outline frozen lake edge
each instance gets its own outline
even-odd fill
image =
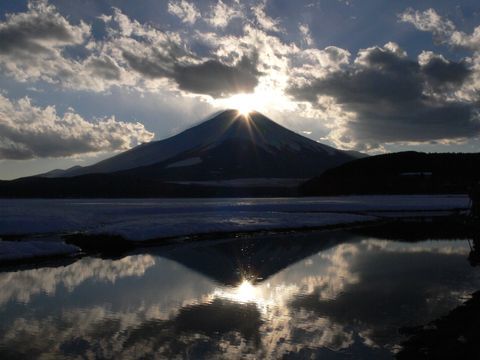
[[[171,240],[216,237],[233,237],[237,234],[253,234],[259,232],[316,230],[355,225],[386,219],[409,217],[441,216],[464,213],[468,210],[469,201],[467,195],[445,195],[417,196],[393,195],[389,196],[358,196],[311,198],[265,198],[205,199],[82,199],[47,200],[37,199],[1,200],[0,207],[0,263],[6,262],[31,260],[39,256],[43,257],[78,254],[81,250],[61,241],[75,234],[98,241],[111,239],[101,246],[123,246],[118,241],[142,246],[146,242],[159,244],[166,239]],[[51,237],[60,239],[52,242]]]

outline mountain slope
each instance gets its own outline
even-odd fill
[[[257,112],[251,114],[247,117],[241,116],[234,110],[228,110],[218,114],[212,118],[168,139],[144,144],[88,167],[76,167],[63,172],[55,171],[43,175],[47,177],[70,177],[87,174],[102,173],[119,173],[132,175],[136,174],[169,180],[212,180],[219,179],[271,177],[286,178],[308,178],[319,174],[326,169],[354,159],[353,155],[313,141],[285,128]]]

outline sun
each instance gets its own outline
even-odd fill
[[[233,96],[229,99],[233,108],[234,108],[238,111],[240,115],[246,116],[250,114],[251,112],[255,110],[256,102],[256,100],[253,94],[238,94]]]
[[[271,114],[272,111],[276,112],[283,111],[293,111],[297,109],[296,103],[291,101],[288,96],[286,96],[282,87],[269,84],[263,85],[261,84],[256,87],[254,91],[250,93],[238,93],[226,98],[208,98],[208,102],[216,108],[223,110],[228,109],[234,109],[238,111],[239,115],[251,115],[252,112],[258,112],[266,114]],[[248,118],[248,116],[244,116],[244,118]]]
[[[257,94],[251,94],[238,94],[234,95],[229,98],[223,100],[220,105],[228,108],[232,108],[238,111],[239,115],[248,116],[252,112],[263,108],[265,104],[263,98]]]
[[[247,116],[251,113],[253,109],[247,106],[240,106],[235,110],[237,110],[239,115],[246,117]]]

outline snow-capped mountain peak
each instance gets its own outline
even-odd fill
[[[63,172],[55,171],[54,176],[68,177],[93,173],[110,173],[138,168],[154,166],[156,174],[162,174],[168,177],[177,172],[179,178],[188,177],[183,168],[196,167],[204,173],[197,173],[194,177],[217,178],[223,175],[245,177],[267,176],[282,177],[309,177],[312,172],[316,174],[328,167],[351,160],[352,156],[344,152],[312,140],[285,128],[258,112],[253,112],[248,115],[241,115],[237,110],[226,110],[170,138],[141,145],[88,167],[76,167]],[[284,169],[289,166],[298,169],[306,167],[300,174],[291,174]],[[278,162],[278,171],[271,165]],[[269,171],[262,175],[262,167]],[[144,175],[148,170],[141,170]],[[255,166],[255,172],[250,168]],[[243,168],[246,173],[242,173]]]

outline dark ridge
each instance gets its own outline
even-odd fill
[[[0,198],[137,198],[160,197],[263,197],[277,196],[281,197],[298,195],[296,188],[274,187],[221,187],[197,185],[185,185],[169,183],[158,179],[132,175],[119,176],[108,174],[93,174],[67,178],[52,178],[32,177],[9,181],[0,181]]]
[[[352,161],[331,169],[301,185],[300,193],[304,195],[334,195],[367,194],[453,194],[468,193],[471,187],[478,183],[480,179],[480,153],[435,153],[402,152],[373,156]]]

